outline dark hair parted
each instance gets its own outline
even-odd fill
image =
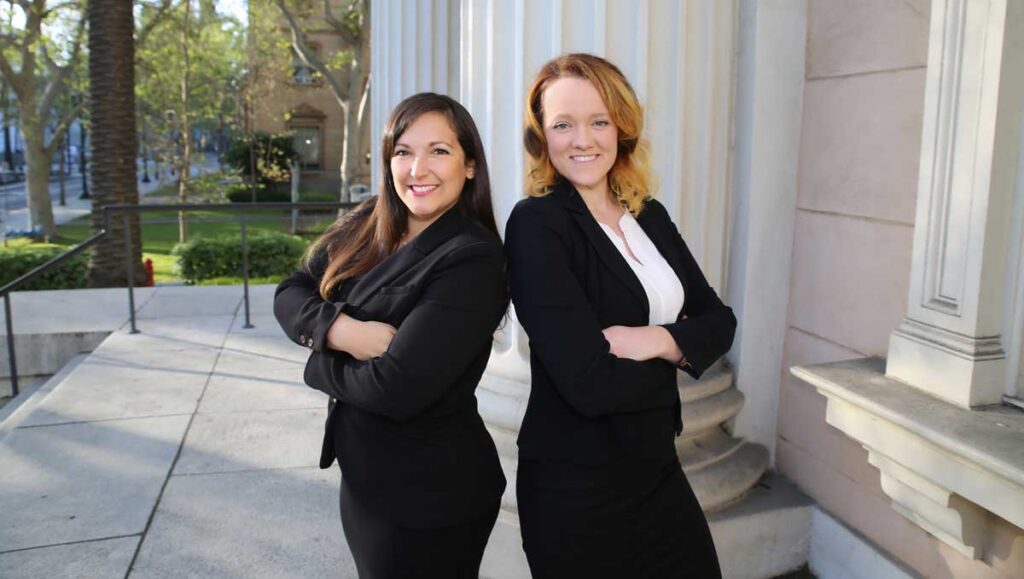
[[[408,210],[398,194],[390,166],[397,141],[412,124],[424,114],[437,113],[444,115],[455,135],[468,163],[473,162],[474,177],[466,181],[458,200],[452,209],[499,237],[490,196],[489,173],[482,142],[472,117],[462,105],[450,97],[434,93],[420,93],[404,99],[392,112],[384,130],[381,151],[381,184],[379,193],[336,221],[312,246],[307,254],[307,261],[322,251],[326,253],[326,267],[321,277],[319,294],[327,300],[339,284],[346,280],[366,273],[397,250],[408,225]]]

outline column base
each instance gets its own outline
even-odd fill
[[[1004,392],[1006,360],[998,339],[970,338],[907,319],[891,335],[886,371],[887,376],[896,379],[927,393],[962,407],[967,408],[999,403]]]

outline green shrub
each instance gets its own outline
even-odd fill
[[[196,283],[216,278],[231,277],[242,277],[242,254],[240,234],[215,237],[198,237],[176,246],[172,253],[179,257],[178,268],[181,275],[187,282]],[[249,254],[249,274],[251,278],[287,275],[296,269],[305,250],[307,242],[298,237],[276,232],[261,231],[248,235]]]
[[[239,171],[242,175],[248,176],[253,174],[252,160],[255,160],[256,165],[255,169],[258,182],[264,184],[289,181],[290,175],[290,163],[297,155],[291,134],[270,134],[258,132],[253,135],[240,138],[234,141],[225,155],[226,162]],[[251,151],[254,146],[255,150]]]
[[[57,246],[48,247],[29,247],[0,250],[0,285],[4,285],[48,261],[66,252],[68,248]],[[83,252],[73,257],[68,261],[17,288],[19,290],[70,289],[82,288],[86,286],[86,270],[88,262],[88,252]]]
[[[290,193],[266,187],[258,186],[256,193],[256,202],[289,202],[291,199]],[[228,188],[227,195],[228,199],[233,203],[248,203],[252,201],[252,193],[251,186],[247,184],[236,184]]]
[[[338,194],[315,192],[300,192],[300,201],[305,202],[336,202],[340,200]]]

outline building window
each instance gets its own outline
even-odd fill
[[[304,168],[319,168],[321,163],[320,155],[321,149],[321,128],[318,126],[300,126],[293,127],[294,135],[294,145],[300,160],[300,166]]]
[[[320,74],[313,67],[306,64],[298,53],[292,50],[292,82],[297,85],[308,86],[315,86],[320,84]],[[315,45],[309,47],[315,53],[319,54],[319,47]]]

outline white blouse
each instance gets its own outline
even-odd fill
[[[626,261],[640,282],[647,296],[650,307],[649,324],[656,325],[675,322],[683,306],[685,297],[683,287],[675,272],[667,262],[634,218],[629,212],[625,212],[618,222],[625,238],[625,243],[608,224],[598,223]],[[626,245],[636,257],[631,257]]]

